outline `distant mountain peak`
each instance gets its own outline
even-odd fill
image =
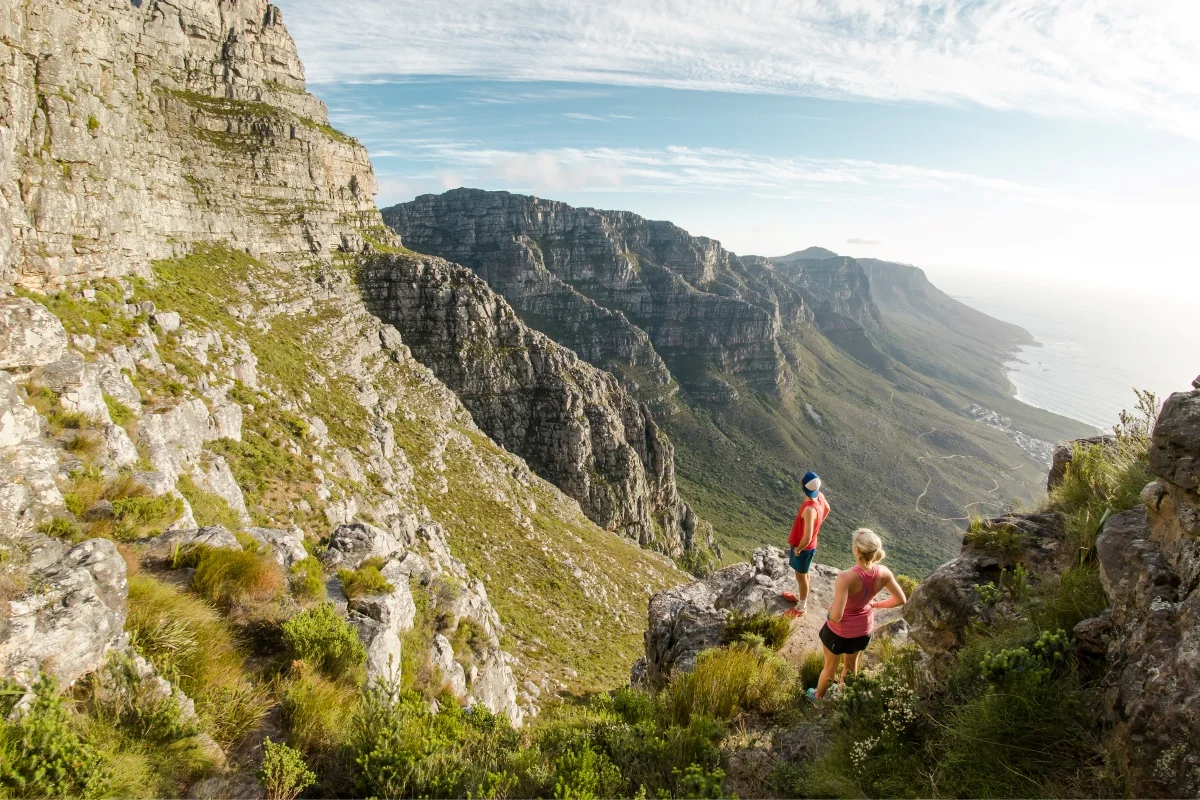
[[[771,259],[774,261],[784,262],[802,259],[823,259],[839,257],[839,254],[825,248],[816,246],[812,246],[805,249],[791,253],[787,255]]]

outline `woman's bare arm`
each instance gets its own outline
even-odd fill
[[[891,571],[886,568],[880,568],[886,578],[885,588],[889,591],[890,596],[887,600],[879,601],[872,601],[871,606],[876,609],[886,609],[899,607],[906,604],[907,598],[902,588]]]
[[[828,612],[828,618],[835,623],[841,621],[848,599],[850,582],[853,577],[853,572],[844,572],[838,575],[835,585],[835,593]]]

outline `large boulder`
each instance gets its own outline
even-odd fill
[[[644,660],[634,667],[636,678],[658,686],[676,670],[691,670],[701,652],[721,644],[729,618],[735,612],[747,615],[759,613],[779,614],[793,607],[781,598],[781,592],[796,590],[794,573],[789,566],[785,552],[778,548],[768,547],[755,550],[751,560],[727,567],[702,580],[677,586],[654,595],[649,604]],[[807,615],[795,624],[786,649],[796,651],[818,647],[816,634],[824,620],[838,570],[816,563],[810,573],[810,593]]]
[[[201,528],[170,531],[161,535],[136,542],[143,547],[143,554],[147,557],[165,560],[186,549],[199,546],[221,549],[241,550],[242,548],[235,535],[222,526],[218,525]]]
[[[1054,513],[1012,514],[982,522],[984,535],[965,537],[960,556],[944,564],[924,579],[914,592],[903,612],[911,636],[927,654],[936,658],[946,656],[962,644],[972,620],[988,620],[1007,611],[1005,602],[990,607],[982,602],[977,587],[990,583],[1000,584],[1003,570],[1011,570],[1021,563],[1035,582],[1056,575],[1071,562],[1076,553],[1067,544],[1062,518]],[[1012,545],[991,547],[987,543],[989,532],[994,533],[996,541],[1010,541]]]
[[[55,676],[64,687],[102,666],[110,650],[126,646],[124,627],[128,589],[125,562],[114,544],[108,540],[92,539],[73,547],[51,563],[30,573],[26,594],[11,601],[8,619],[0,623],[0,674],[28,684],[40,671]]]
[[[67,345],[67,335],[59,319],[42,305],[23,297],[0,298],[0,370],[24,369],[51,364],[61,359]]]
[[[1173,393],[1164,405],[1153,433],[1149,456],[1151,471],[1165,481],[1186,490],[1196,490],[1200,485],[1200,391]]]

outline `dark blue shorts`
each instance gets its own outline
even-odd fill
[[[793,549],[789,547],[789,561],[790,565],[794,571],[804,574],[808,573],[811,567],[815,554],[815,548],[800,551],[799,556],[795,554]]]

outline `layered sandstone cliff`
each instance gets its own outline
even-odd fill
[[[786,365],[776,340],[782,319],[794,317],[800,303],[794,292],[757,280],[715,240],[691,236],[671,223],[646,220],[632,213],[577,209],[558,202],[500,192],[460,189],[436,196],[430,195],[384,210],[384,219],[413,248],[468,266],[511,303],[523,319],[602,368],[611,369],[651,393],[675,380],[691,394],[715,399],[732,391],[729,380],[757,389],[776,392],[786,380]]]

